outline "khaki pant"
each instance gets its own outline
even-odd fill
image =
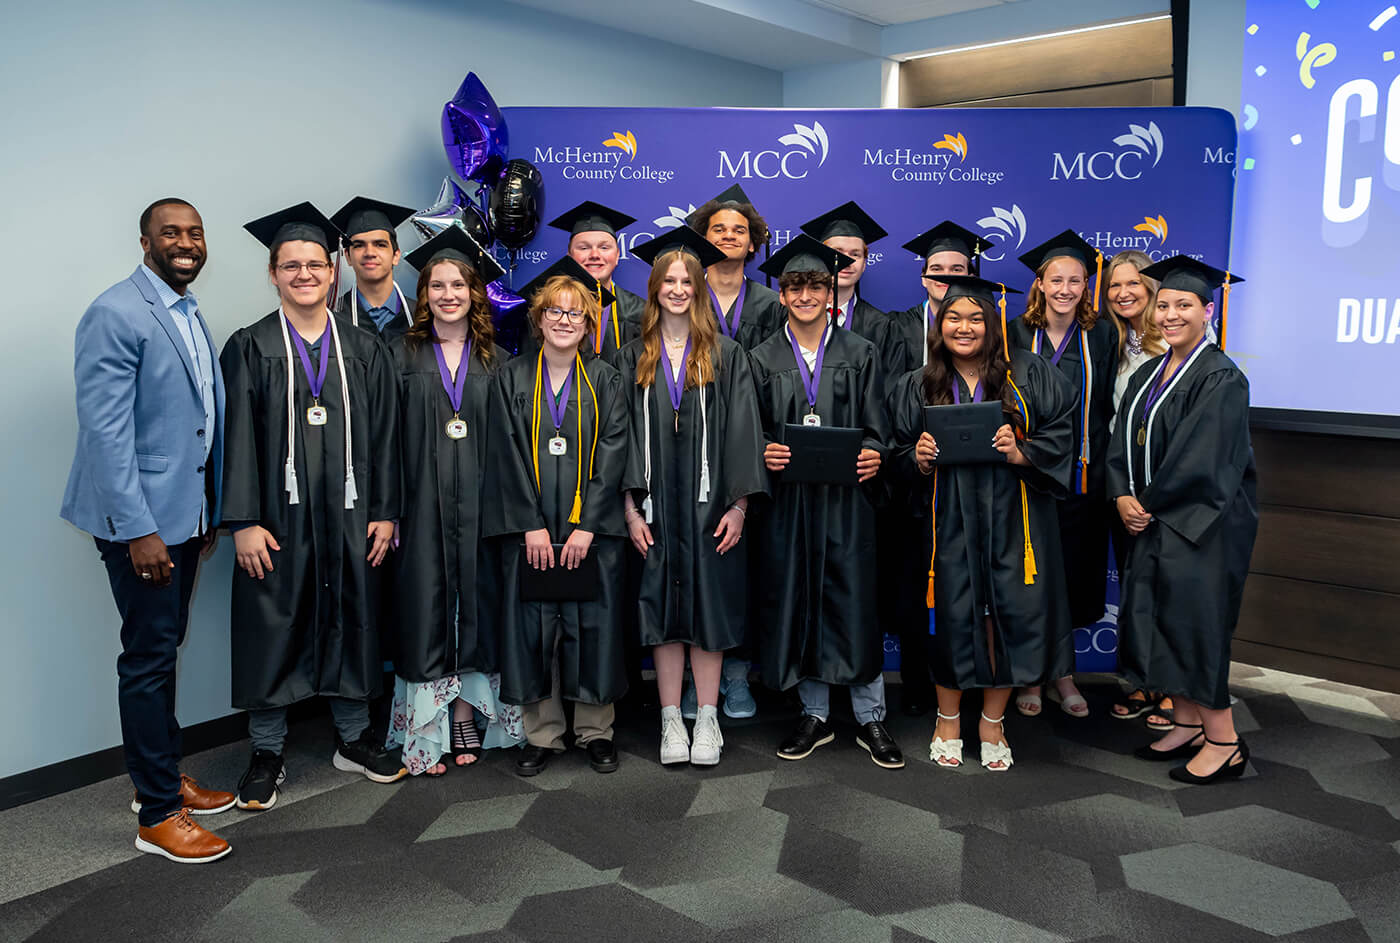
[[[522,718],[527,740],[531,745],[559,750],[564,749],[563,736],[567,728],[560,683],[558,640],[557,636],[553,655],[550,696],[540,701],[521,706]],[[613,735],[612,727],[615,715],[614,704],[599,705],[574,702],[573,727],[577,744],[581,746],[594,739],[612,740]]]

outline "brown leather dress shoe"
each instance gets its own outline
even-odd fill
[[[220,813],[233,807],[236,801],[235,793],[202,788],[191,776],[181,774],[180,799],[183,807],[195,815],[208,815]],[[139,796],[134,796],[131,806],[133,813],[140,813],[142,806]]]
[[[142,852],[161,855],[177,863],[199,864],[217,860],[230,853],[231,848],[228,842],[197,824],[185,808],[166,817],[157,826],[139,827],[135,845],[136,849]]]

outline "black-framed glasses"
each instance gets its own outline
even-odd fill
[[[557,322],[566,318],[571,323],[577,324],[582,322],[585,317],[585,312],[581,310],[567,310],[557,307],[550,307],[543,309],[542,314],[545,319],[552,322]]]

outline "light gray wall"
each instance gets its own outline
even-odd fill
[[[0,358],[0,422],[5,454],[0,480],[7,536],[1,551],[0,778],[120,743],[114,684],[119,624],[92,541],[56,517],[76,437],[72,377],[73,329],[90,299],[138,265],[137,216],[148,202],[171,193],[192,200],[207,222],[210,262],[194,287],[218,342],[274,307],[262,248],[240,229],[242,222],[305,198],[330,211],[356,192],[426,207],[448,169],[439,141],[439,110],[469,69],[476,70],[501,105],[777,106],[783,94],[779,73],[540,13],[508,3],[360,0],[102,3],[88,1],[17,6],[5,16],[6,52],[0,63],[5,142],[0,162],[0,241],[16,278],[6,294],[6,341]],[[228,623],[231,542],[226,538],[201,575],[181,667],[179,718],[187,725],[229,712]]]
[[[1222,107],[1239,118],[1242,81],[1244,31],[1246,27],[1245,0],[1192,0],[1190,8],[1187,79],[1187,105]]]

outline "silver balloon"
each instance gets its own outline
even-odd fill
[[[430,238],[452,225],[456,225],[462,228],[484,247],[489,247],[492,241],[487,224],[465,191],[449,176],[444,179],[435,203],[429,207],[415,213],[411,218],[414,227],[425,240]]]

